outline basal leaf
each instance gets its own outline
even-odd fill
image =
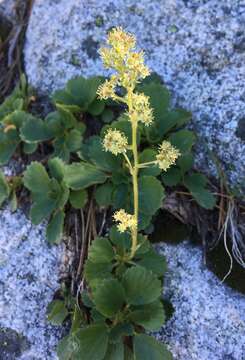
[[[151,331],[157,331],[161,328],[164,323],[165,319],[165,315],[164,311],[163,306],[160,300],[156,300],[158,301],[146,305],[134,307],[129,315],[129,319],[134,323],[143,326],[146,330]]]
[[[86,204],[88,199],[88,194],[86,190],[82,189],[83,190],[71,191],[70,193],[69,200],[71,204],[75,209],[79,209],[83,208]]]
[[[106,183],[99,186],[98,186],[95,192],[95,199],[99,206],[104,207],[109,207],[112,203],[112,196],[114,188],[114,186],[109,182]]]
[[[173,359],[171,354],[167,349],[165,345],[159,342],[153,337],[148,335],[142,334],[138,334],[134,336],[134,348],[135,360],[171,360]]]
[[[150,162],[156,160],[156,158],[157,152],[154,150],[150,148],[146,148],[139,156],[139,163],[143,163]],[[161,173],[161,169],[156,165],[151,165],[146,168],[141,169],[140,171],[140,175],[146,175],[157,176]]]
[[[127,303],[133,305],[144,305],[153,302],[159,298],[161,294],[161,283],[158,279],[156,275],[142,267],[137,265],[132,267],[127,270],[123,277],[122,281],[125,291]]]
[[[37,162],[32,162],[27,168],[24,173],[23,182],[25,187],[32,192],[46,194],[50,189],[50,179],[47,172],[42,164],[41,164]]]
[[[0,206],[2,205],[4,201],[8,198],[10,193],[10,189],[7,181],[3,173],[0,170]]]
[[[174,167],[170,167],[167,171],[162,173],[161,177],[164,184],[164,185],[169,186],[176,186],[181,180],[182,179],[181,172],[178,168]]]
[[[37,149],[38,148],[38,144],[36,143],[24,143],[23,146],[23,150],[25,154],[30,154],[34,153]]]
[[[54,300],[49,304],[47,312],[47,317],[50,322],[55,325],[62,325],[62,324],[68,315],[68,311],[65,305],[65,302],[61,300]]]
[[[140,258],[137,262],[137,264],[144,267],[148,270],[151,271],[157,275],[160,276],[164,275],[164,274],[166,271],[166,261],[164,257],[156,252],[152,247],[150,250],[143,254],[139,256]]]
[[[192,154],[190,153],[188,153],[183,155],[178,158],[176,163],[178,167],[182,170],[181,171],[183,174],[189,171],[193,166],[194,162],[194,158]]]
[[[108,347],[104,360],[124,360],[124,345],[122,341],[119,342],[115,344],[109,344]]]
[[[107,279],[111,277],[113,277],[112,276],[111,272],[113,268],[113,264],[111,263],[93,263],[92,261],[88,260],[87,260],[85,264],[84,273],[87,283],[88,282],[90,287],[96,286],[96,285],[100,284],[102,279]]]
[[[23,142],[24,141],[28,143],[39,142],[40,142],[51,139],[53,135],[52,131],[51,131],[46,122],[45,122],[41,119],[37,118],[33,116],[29,116],[28,118],[23,124],[20,129],[20,136]]]
[[[184,179],[184,184],[190,192],[195,199],[199,205],[207,209],[211,209],[215,206],[216,200],[214,196],[206,187],[207,179],[204,175],[196,173],[190,175],[186,175]]]
[[[159,180],[152,176],[141,176],[139,179],[139,208],[142,213],[148,215],[152,215],[161,207],[163,198],[164,198],[164,190]]]
[[[95,164],[97,168],[105,171],[112,172],[119,171],[122,163],[120,156],[116,156],[109,152],[106,152],[102,145],[102,139],[98,136],[93,136],[89,139],[88,146],[88,155],[91,161]]]
[[[65,168],[65,174],[64,179],[68,186],[73,190],[77,190],[84,189],[90,186],[95,184],[104,183],[106,180],[108,176],[103,172],[98,169],[93,165],[83,162],[79,162],[81,163],[74,163],[70,165],[66,165]]]
[[[78,349],[74,357],[74,360],[100,360],[104,359],[107,350],[109,337],[108,332],[107,326],[104,324],[94,324],[96,325],[91,325],[76,332],[74,336],[75,336],[76,342],[78,346]]]
[[[50,160],[49,158],[48,165],[51,176],[57,180],[59,182],[61,182],[62,181],[64,176],[65,166],[64,162],[59,158],[51,158]]]
[[[89,249],[88,257],[90,261],[94,262],[95,263],[105,263],[110,262],[113,260],[114,256],[114,251],[112,246],[109,240],[105,238],[101,237],[97,237],[92,243]]]
[[[179,131],[174,133],[169,136],[169,140],[173,146],[174,146],[179,149],[182,155],[190,151],[195,142],[196,138],[193,132],[189,130],[181,130]]]
[[[64,211],[60,210],[54,214],[48,224],[46,233],[48,242],[51,244],[57,244],[61,241],[63,233],[64,221],[65,216]]]
[[[97,310],[103,314],[106,317],[110,318],[114,316],[121,310],[123,305],[125,301],[125,295],[123,287],[117,279],[104,279],[101,283],[93,292],[93,300],[95,304]]]

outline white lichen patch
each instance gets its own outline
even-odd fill
[[[60,335],[60,329],[50,325],[46,319],[46,314],[47,306],[52,299],[54,293],[59,286],[59,265],[62,254],[62,247],[55,246],[51,247],[48,246],[45,239],[45,230],[44,226],[33,226],[23,213],[19,210],[12,214],[8,208],[0,212],[0,304],[0,327],[13,329],[26,338],[30,346],[28,350],[23,353],[21,360],[42,360],[46,359],[51,360],[57,359],[55,352],[55,347]]]
[[[176,246],[161,244],[158,248],[161,253],[165,254],[168,265],[168,271],[165,282],[164,291],[165,296],[171,301],[175,311],[172,318],[168,321],[166,325],[156,336],[160,339],[169,344],[169,347],[173,353],[175,360],[240,360],[244,359],[245,351],[245,297],[220,282],[218,278],[206,268],[203,262],[202,252],[200,247],[193,247],[187,243],[183,243]]]

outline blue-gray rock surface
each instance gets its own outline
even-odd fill
[[[174,360],[241,360],[245,359],[245,297],[220,282],[220,280],[204,266],[202,252],[200,247],[194,247],[186,242],[175,246],[166,244],[162,244],[158,246],[158,250],[166,256],[168,266],[168,270],[165,281],[164,290],[165,295],[171,302],[175,310],[173,315],[164,328],[160,332],[156,334],[157,338],[167,343],[174,356]]]
[[[193,112],[193,127],[210,149],[222,160],[231,183],[244,189],[245,147],[245,35],[245,0],[146,0],[142,1],[128,0],[92,0],[88,1],[76,0],[36,0],[26,36],[25,57],[26,70],[30,83],[40,90],[51,92],[63,86],[67,80],[77,75],[107,74],[103,69],[101,61],[98,56],[98,48],[105,39],[107,31],[114,26],[119,25],[135,34],[140,48],[145,50],[148,64],[152,70],[160,74],[172,92],[175,103]],[[215,175],[214,167],[203,152],[204,146],[198,148],[197,166]]]

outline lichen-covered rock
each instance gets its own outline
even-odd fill
[[[186,242],[175,246],[164,244],[157,247],[159,251],[165,254],[168,265],[168,270],[164,287],[165,296],[171,301],[175,310],[173,316],[162,330],[155,336],[168,344],[174,356],[174,360],[239,360],[244,359],[245,351],[245,300],[244,295],[238,293],[220,282],[218,278],[206,268],[203,263],[202,252],[199,247],[194,247]]]
[[[57,359],[55,352],[56,344],[60,335],[60,329],[55,327],[48,323],[46,316],[47,306],[52,299],[55,291],[59,288],[59,265],[61,261],[62,253],[62,247],[49,247],[46,242],[45,237],[45,230],[44,226],[33,226],[23,213],[19,210],[13,214],[8,208],[0,212],[0,324],[0,360],[13,360],[20,356],[24,360],[53,360]]]
[[[105,39],[107,31],[115,25],[120,25],[136,35],[139,47],[145,49],[148,65],[161,76],[174,95],[175,102],[193,112],[193,127],[208,146],[222,160],[232,184],[238,184],[241,188],[244,183],[245,150],[244,137],[239,129],[244,128],[245,98],[245,36],[243,31],[245,24],[245,9],[243,1],[225,0],[146,0],[142,1],[128,0],[95,1],[69,0],[36,0],[34,6],[27,33],[25,51],[25,63],[29,81],[40,90],[50,92],[63,86],[68,79],[80,74],[88,75],[105,73],[98,55],[98,47]],[[198,166],[215,173],[214,168],[203,154],[204,145],[199,150]]]

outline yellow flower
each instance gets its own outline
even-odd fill
[[[144,52],[142,51],[138,52],[134,52],[130,53],[126,61],[126,67],[130,72],[134,74],[135,78],[138,79],[140,78],[143,79],[148,76],[150,75],[150,71],[148,67],[144,64]]]
[[[101,85],[98,87],[97,94],[100,99],[105,99],[112,98],[112,100],[115,96],[115,89],[117,84],[117,80],[116,76],[112,76],[110,80],[105,80],[105,82]]]
[[[131,50],[135,47],[136,41],[135,37],[133,35],[126,32],[120,27],[116,27],[111,30],[108,36],[108,41],[107,39],[108,44],[118,51],[120,54],[125,55]]]
[[[165,171],[172,165],[176,162],[177,158],[181,155],[180,151],[173,146],[172,146],[170,142],[166,141],[163,141],[161,145],[159,147],[159,152],[157,156],[156,157],[156,163],[158,164],[159,168]]]
[[[136,40],[134,36],[124,31],[120,26],[116,28],[112,29],[108,36],[107,43],[110,47],[102,47],[99,51],[103,62],[105,67],[114,69],[118,73],[120,80],[120,85],[126,88],[130,87],[135,86],[139,79],[143,79],[150,74],[148,67],[144,63],[144,53],[134,51],[136,43]]]
[[[105,150],[105,151],[109,151],[113,153],[115,155],[125,152],[126,152],[128,143],[126,136],[124,134],[117,130],[112,129],[108,129],[103,141],[103,146]]]
[[[119,232],[123,233],[124,232],[128,229],[132,230],[136,228],[137,226],[137,222],[135,216],[127,213],[122,209],[113,214],[113,219],[120,224],[117,225]]]
[[[138,120],[145,124],[145,126],[149,126],[153,121],[153,111],[150,105],[149,101],[149,97],[145,95],[142,93],[135,93],[133,94],[132,95],[132,104],[133,108],[132,117],[136,117]]]

